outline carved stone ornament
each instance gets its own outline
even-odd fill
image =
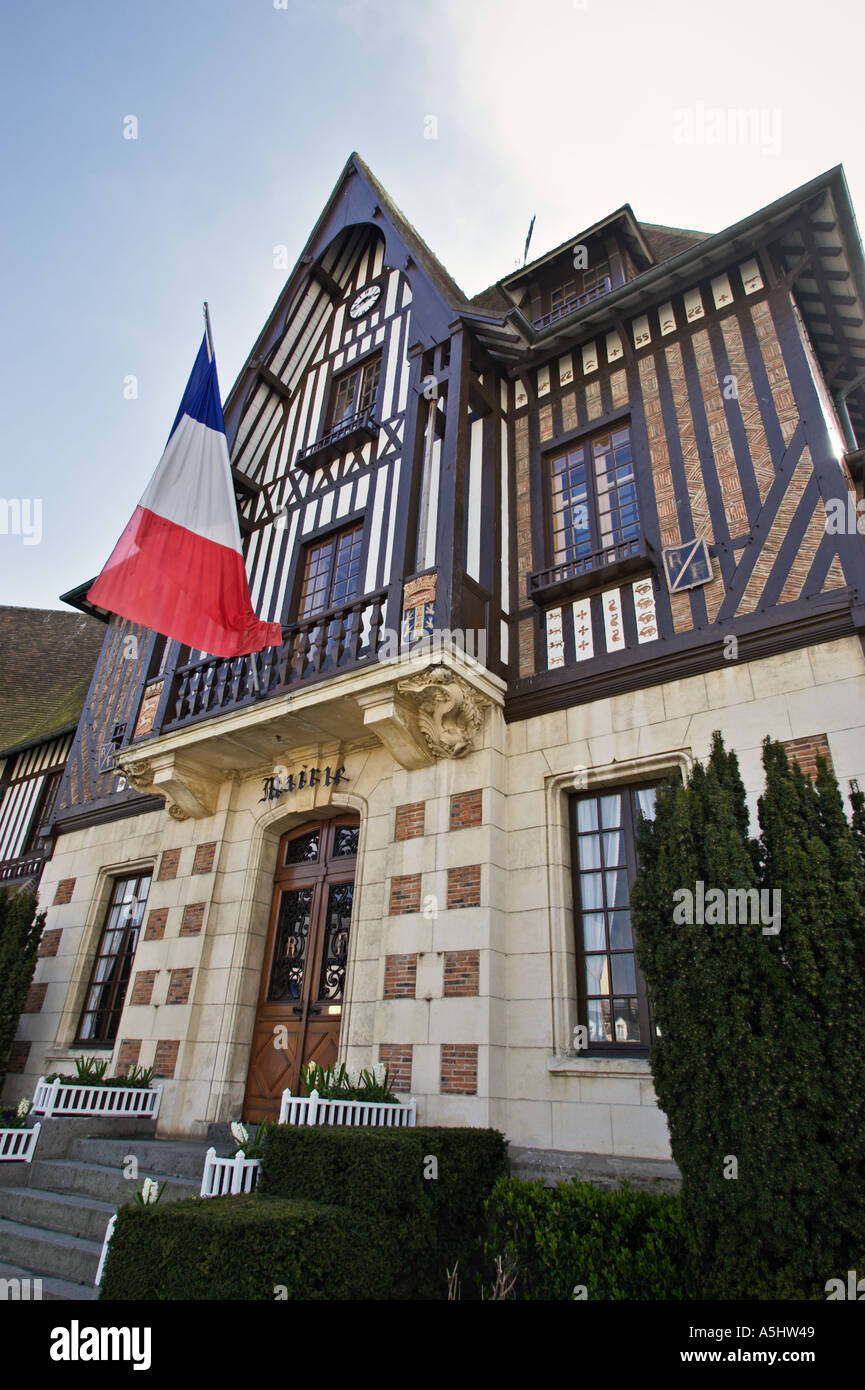
[[[137,790],[143,792],[149,792],[152,787],[153,768],[151,763],[147,761],[141,761],[131,765],[119,762],[118,769],[126,778],[128,783]]]
[[[471,751],[483,725],[485,709],[490,702],[447,667],[431,667],[420,675],[400,680],[397,687],[400,693],[411,697],[416,711],[417,724],[430,751],[436,757],[461,758]]]
[[[168,813],[170,817],[178,821],[184,821],[190,818],[185,810],[175,803],[168,804]]]

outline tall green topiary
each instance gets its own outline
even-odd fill
[[[659,794],[655,822],[641,825],[638,843],[641,867],[631,900],[639,958],[652,993],[659,1036],[653,1044],[653,1069],[658,1097],[669,1121],[673,1154],[683,1174],[682,1208],[710,1288],[727,1297],[813,1287],[815,1278],[833,1276],[857,1250],[865,1250],[865,1213],[856,1192],[865,1168],[861,1077],[865,1072],[865,933],[863,865],[834,780],[823,764],[815,787],[787,758],[780,744],[765,741],[766,792],[759,802],[761,838],[749,841],[746,799],[735,756],[716,733],[707,767],[696,766],[689,785],[671,785]],[[725,915],[729,915],[729,889],[761,889],[760,919],[740,921],[745,900],[737,902],[737,922],[683,922],[677,907],[699,882],[724,891]],[[780,889],[780,927],[769,918]]]
[[[38,946],[45,919],[45,913],[36,914],[37,901],[34,892],[12,889],[0,889],[0,1090],[4,1084],[9,1055],[19,1020],[34,973]]]

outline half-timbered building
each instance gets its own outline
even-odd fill
[[[233,660],[217,660],[113,619],[55,807],[56,848],[44,878],[53,952],[39,963],[45,1004],[20,1025],[29,1056],[20,1089],[84,1051],[153,1067],[166,1082],[160,1130],[193,1135],[209,1121],[273,1114],[305,1061],[387,1062],[398,1092],[415,1095],[422,1122],[492,1124],[526,1148],[664,1160],[670,1149],[651,1083],[648,1007],[628,917],[636,816],[651,813],[656,783],[706,755],[715,728],[738,753],[752,802],[761,787],[760,744],[771,733],[806,761],[826,752],[842,782],[865,775],[865,547],[855,524],[865,373],[865,265],[842,170],[835,169],[716,235],[640,223],[627,205],[468,300],[356,154],[351,156],[224,407],[252,598],[260,617],[283,624],[283,645]]]

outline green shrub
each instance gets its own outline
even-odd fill
[[[699,1296],[678,1196],[620,1189],[609,1191],[579,1180],[546,1189],[541,1182],[510,1178],[497,1182],[487,1203],[488,1225],[485,1248],[488,1269],[492,1269],[499,1255],[518,1273],[513,1296],[525,1300],[572,1300],[576,1286],[585,1286],[588,1300],[679,1300]]]
[[[374,1253],[366,1243],[356,1242],[345,1212],[334,1206],[254,1195],[206,1199],[194,1198],[163,1206],[121,1208],[109,1249],[100,1298],[107,1300],[274,1300],[278,1295],[284,1299],[351,1300],[378,1296],[370,1290],[382,1285]]]
[[[480,1272],[484,1203],[496,1180],[508,1171],[504,1136],[493,1130],[460,1128],[371,1128],[275,1126],[265,1140],[260,1191],[310,1201],[337,1201],[357,1218],[364,1217],[364,1239],[373,1243],[383,1259],[390,1250],[396,1297],[437,1299],[446,1297],[446,1271],[459,1259],[465,1294],[470,1295]]]
[[[4,1084],[9,1055],[36,965],[38,946],[45,920],[45,912],[36,914],[37,900],[31,890],[0,888],[0,1090]]]

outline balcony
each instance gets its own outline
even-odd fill
[[[532,320],[532,327],[537,330],[544,329],[609,293],[611,289],[611,281],[609,277],[605,277],[598,284],[586,290],[557,306],[548,313]]]
[[[629,575],[647,571],[653,566],[649,548],[644,538],[639,536],[569,562],[541,570],[529,575],[529,596],[541,606],[568,595],[580,593],[614,581]]]
[[[378,659],[386,589],[284,627],[282,645],[234,658],[215,658],[181,667],[175,673],[161,732],[178,729],[219,713],[235,710],[353,668],[370,664]]]
[[[0,866],[0,884],[18,882],[41,875],[45,860],[44,855],[38,854],[5,861]]]
[[[372,407],[368,407],[342,421],[319,439],[298,452],[295,461],[295,466],[307,472],[313,472],[324,464],[332,461],[354,447],[375,439],[378,433],[379,427],[372,414]]]

